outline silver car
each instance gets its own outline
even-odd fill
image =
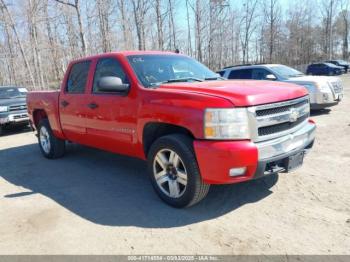
[[[227,67],[218,72],[222,77],[229,79],[243,79],[264,80],[288,82],[304,86],[308,90],[310,98],[311,109],[322,109],[336,105],[343,99],[343,88],[341,80],[337,77],[319,76],[308,76],[294,69],[284,65],[276,64],[262,64],[258,65],[248,65]]]

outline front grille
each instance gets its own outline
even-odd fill
[[[302,116],[299,118],[294,122],[285,122],[283,123],[270,126],[262,127],[258,129],[258,135],[260,136],[264,136],[282,132],[293,128],[304,122],[309,116],[308,114],[303,116]]]
[[[20,105],[14,105],[9,107],[9,110],[10,112],[17,111],[27,110],[27,106],[24,104]]]
[[[340,81],[335,81],[337,82],[332,82],[331,84],[333,89],[335,93],[341,93],[343,88],[342,89],[342,85]]]
[[[256,116],[259,116],[257,117],[263,116],[277,114],[289,111],[291,108],[291,106],[289,104],[288,106],[284,106],[273,108],[265,109],[257,111],[256,112]],[[298,103],[292,105],[292,107],[297,108],[309,103],[308,100],[305,100]]]
[[[248,111],[251,115],[250,120],[252,124],[252,129],[251,129],[253,140],[257,142],[271,139],[288,134],[294,132],[305,123],[309,116],[310,112],[310,107],[308,95],[300,98],[281,102],[262,105],[251,107]]]

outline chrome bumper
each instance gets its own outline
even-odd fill
[[[317,92],[313,93],[310,93],[310,103],[312,108],[314,104],[315,105],[323,105],[336,104],[340,101],[341,101],[343,97],[343,93]]]
[[[257,143],[259,161],[265,161],[276,158],[286,156],[305,148],[313,142],[315,138],[316,125],[309,122],[307,122],[303,127],[291,134],[286,135],[275,139],[263,142]]]
[[[9,114],[8,116],[4,117],[0,117],[0,124],[5,124],[16,123],[27,122],[29,121],[29,117],[27,112],[23,113]]]

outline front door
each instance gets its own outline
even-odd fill
[[[86,101],[88,106],[86,114],[86,128],[89,140],[92,144],[90,145],[110,151],[123,154],[130,154],[133,150],[133,142],[136,141],[136,111],[137,105],[135,97],[131,91],[127,93],[109,92],[104,92],[99,89],[99,81],[101,77],[112,76],[120,78],[124,84],[130,84],[129,78],[116,57],[106,57],[98,60],[95,69],[94,77],[91,91],[88,95]]]

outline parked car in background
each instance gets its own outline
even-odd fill
[[[0,135],[2,135],[4,128],[16,125],[17,126],[27,126],[29,123],[29,117],[28,117],[26,101],[27,89],[22,87],[2,86],[0,89]]]
[[[306,74],[309,75],[325,75],[329,76],[340,75],[344,73],[345,73],[345,71],[344,67],[333,65],[335,64],[329,63],[313,63],[315,64],[310,64],[307,68]]]
[[[292,83],[304,86],[308,91],[310,97],[311,109],[320,109],[336,105],[343,99],[343,87],[340,79],[336,77],[316,76],[307,76],[296,70],[287,66],[278,64],[259,64],[257,65],[251,65],[227,67],[219,71],[218,73],[225,78],[230,79],[244,79],[263,80],[278,81]]]
[[[343,60],[328,60],[330,61],[325,61],[326,63],[330,63],[335,65],[338,66],[343,67],[345,69],[345,73],[347,73],[349,69],[350,65],[350,63]]]
[[[288,172],[302,165],[304,155],[313,145],[316,127],[313,121],[309,119],[309,98],[306,89],[291,83],[251,81],[232,81],[222,80],[213,72],[195,60],[183,55],[164,52],[129,51],[103,54],[74,61],[68,66],[60,91],[30,92],[27,99],[28,109],[32,125],[38,132],[38,143],[42,153],[47,158],[55,158],[62,157],[65,151],[65,141],[70,141],[117,153],[140,158],[148,161],[148,171],[153,187],[162,200],[175,207],[184,207],[193,205],[205,197],[211,184],[229,184],[241,182],[280,172]]]

